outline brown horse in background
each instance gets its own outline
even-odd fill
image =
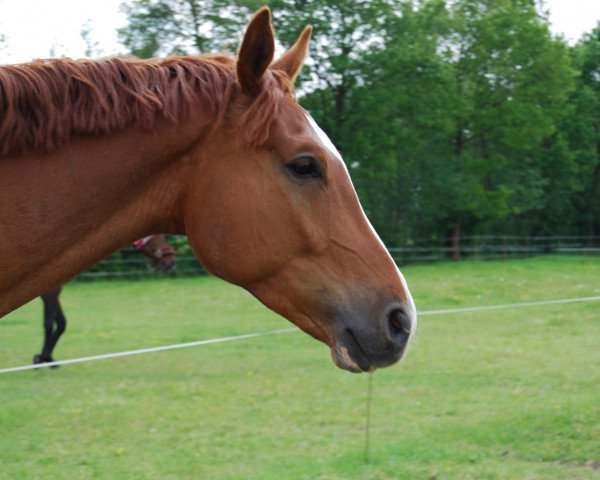
[[[367,371],[399,361],[416,325],[416,310],[403,277],[362,211],[345,165],[327,138],[295,100],[293,85],[307,52],[312,27],[306,27],[293,47],[273,63],[275,44],[269,9],[263,8],[251,19],[236,60],[226,56],[201,55],[160,60],[114,59],[95,61],[53,60],[0,68],[0,316],[7,313],[136,239],[157,232],[187,235],[196,256],[208,271],[251,292],[262,302],[329,346],[337,366],[353,371]]]
[[[44,341],[41,353],[33,355],[33,364],[48,363],[54,361],[52,355],[54,349],[58,341],[66,329],[67,321],[59,299],[63,286],[61,285],[40,296],[43,302],[44,308],[43,313]],[[146,237],[134,242],[135,247],[153,262],[153,267],[164,272],[169,272],[175,267],[175,251],[173,247],[167,243],[163,234]]]
[[[152,267],[163,272],[171,272],[175,267],[175,261],[176,251],[166,240],[164,234],[159,234],[157,235],[152,235],[136,240],[133,244],[139,251],[152,261]]]

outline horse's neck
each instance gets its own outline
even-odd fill
[[[164,131],[157,135],[133,129],[109,137],[77,140],[52,154],[0,159],[0,317],[29,300],[70,279],[77,273],[139,237],[161,231],[179,233],[177,215],[178,159],[199,140],[198,126],[194,131]]]

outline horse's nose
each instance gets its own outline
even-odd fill
[[[374,346],[370,353],[370,359],[374,366],[380,367],[390,365],[399,360],[403,355],[408,344],[415,325],[413,324],[416,320],[411,313],[410,306],[408,308],[399,302],[395,302],[384,309],[379,320],[379,337],[375,335],[374,339],[379,338],[382,340],[379,346],[375,339]]]
[[[390,306],[385,314],[384,323],[388,330],[390,338],[396,345],[396,347],[399,351],[403,351],[407,344],[413,327],[413,319],[406,309],[406,308],[399,304]]]

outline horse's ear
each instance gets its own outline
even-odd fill
[[[273,30],[271,24],[271,13],[268,7],[262,7],[254,16],[251,20],[248,26],[238,55],[237,66],[237,76],[243,92],[248,95],[254,96],[258,94],[260,90],[262,77],[264,73],[273,59],[275,47],[275,42]]]
[[[312,26],[308,24],[304,29],[295,44],[280,58],[271,66],[271,68],[284,71],[293,83],[301,70],[308,51],[312,30]]]

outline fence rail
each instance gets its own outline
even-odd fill
[[[600,237],[569,236],[543,237],[489,236],[461,237],[461,258],[504,259],[546,254],[591,255],[600,255]],[[191,253],[178,254],[176,262],[177,266],[175,271],[167,274],[154,271],[149,260],[130,247],[105,259],[77,276],[77,280],[89,280],[99,278],[144,278],[156,276],[192,276],[206,273]],[[402,246],[393,246],[388,249],[397,264],[404,264],[437,261],[450,259],[453,251],[450,239],[439,239],[435,241],[429,240],[418,240]],[[190,252],[189,247],[180,249]]]
[[[511,258],[543,254],[566,254],[589,255],[600,255],[600,238],[583,236],[560,236],[552,237],[548,236],[532,237],[502,236],[472,236],[461,238],[460,247],[460,258],[473,258],[492,259]],[[389,249],[395,261],[400,264],[415,262],[442,260],[451,258],[453,253],[450,239],[442,239],[436,242],[428,241],[416,242],[412,245],[393,247]]]

